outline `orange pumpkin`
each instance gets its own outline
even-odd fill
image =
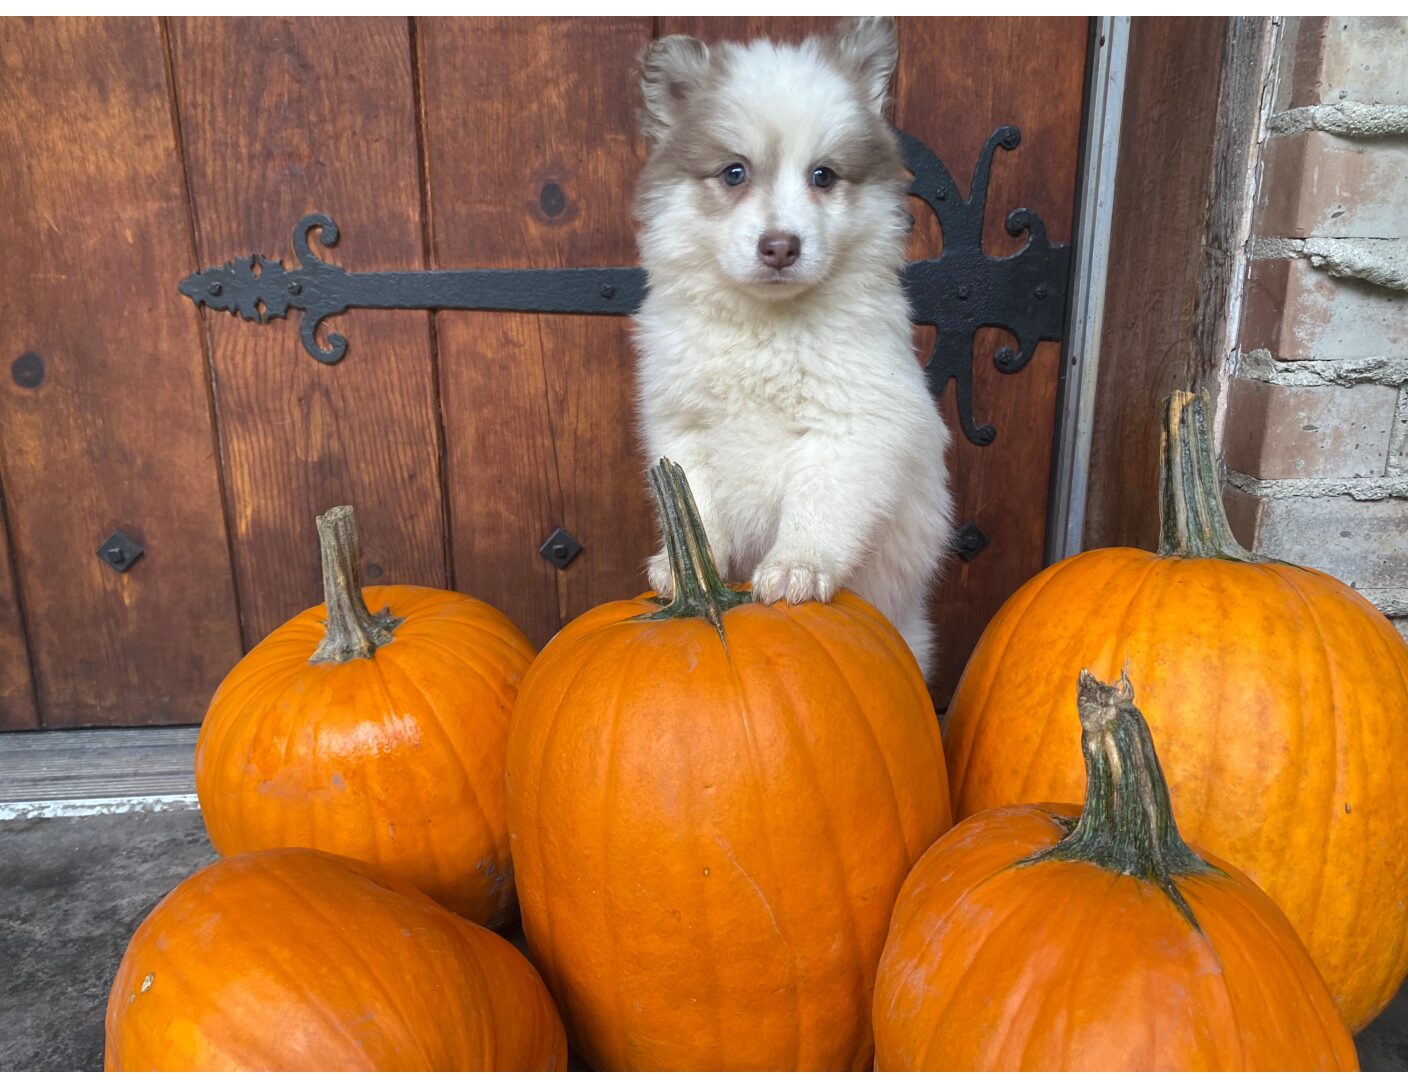
[[[1283,910],[1306,942],[1351,1029],[1359,1030],[1389,1001],[1408,972],[1408,827],[1404,771],[1408,764],[1408,648],[1392,626],[1356,592],[1324,573],[1255,556],[1238,546],[1227,524],[1207,433],[1206,400],[1183,392],[1166,405],[1162,495],[1163,541],[1158,554],[1113,547],[1074,556],[1036,575],[1007,602],[986,629],[961,679],[944,725],[951,780],[958,818],[998,806],[1041,801],[1078,801],[1083,784],[1080,760],[1064,741],[1077,722],[1064,692],[1082,667],[1116,671],[1128,660],[1157,737],[1182,825],[1188,836],[1244,870]]]
[[[863,1069],[872,1063],[869,998],[894,896],[910,866],[950,823],[945,771],[935,714],[918,667],[901,637],[874,607],[845,591],[830,604],[761,605],[720,579],[681,470],[664,461],[651,472],[675,579],[670,601],[646,597],[599,606],[562,629],[531,667],[515,708],[508,758],[510,828],[527,942],[565,1017],[575,1048],[597,1069]]]
[[[337,507],[318,519],[326,601],[289,620],[255,647],[222,682],[203,721],[195,756],[197,793],[211,842],[222,855],[286,846],[303,846],[362,860],[416,886],[446,906],[483,925],[498,926],[513,916],[515,901],[504,800],[504,759],[512,704],[534,652],[524,635],[497,609],[457,592],[410,586],[359,587],[360,551],[351,507]]]
[[[1025,1070],[1357,1070],[1355,1047],[1310,956],[1281,912],[1242,872],[1189,848],[1178,833],[1155,748],[1126,676],[1117,689],[1081,673],[1078,699],[1087,782],[1084,810],[1067,805],[1033,805],[991,810],[967,819],[925,853],[900,893],[878,974],[874,1010],[878,1070]]]
[[[532,966],[506,941],[363,864],[309,850],[291,849],[247,854],[218,861],[188,878],[159,903],[134,934],[113,983],[106,1015],[105,1068],[110,1071],[368,1071],[563,1070],[567,1057],[564,1029],[549,996]]]

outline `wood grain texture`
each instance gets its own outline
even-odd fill
[[[216,401],[246,646],[320,597],[315,515],[339,503],[354,505],[362,529],[364,582],[447,586],[435,381],[428,316],[424,313],[357,311],[323,323],[348,337],[348,355],[336,367],[319,364],[303,352],[294,321],[275,321],[262,328],[220,312],[207,316],[216,380]],[[403,19],[260,19],[183,19],[172,21],[174,73],[202,267],[256,251],[296,265],[289,233],[302,215],[320,209],[335,218],[343,238],[325,257],[351,271],[425,267],[409,25]]]
[[[240,654],[238,627],[225,535],[199,317],[175,289],[175,274],[192,259],[187,212],[169,102],[165,55],[159,24],[152,19],[7,19],[0,23],[0,251],[0,282],[5,283],[5,316],[0,325],[0,356],[8,362],[29,351],[43,359],[44,379],[32,387],[0,380],[0,468],[39,680],[42,722],[50,726],[198,721],[216,684]],[[125,575],[96,558],[98,543],[120,527],[147,552]]]
[[[15,580],[3,499],[3,476],[0,476],[0,731],[35,729],[38,725],[37,705],[34,696],[30,657]],[[0,381],[7,380],[7,376],[0,375]]]
[[[1213,365],[1195,342],[1200,287],[1206,280],[1204,248],[1209,217],[1225,46],[1230,20],[1222,17],[1135,19],[1131,26],[1120,153],[1117,170],[1094,427],[1092,438],[1084,545],[1088,549],[1107,546],[1156,547],[1159,515],[1157,502],[1161,401],[1169,392],[1195,383]],[[1216,244],[1211,258],[1222,263],[1226,239]]]
[[[627,318],[443,312],[438,318],[449,488],[457,587],[504,609],[539,646],[567,619],[596,604],[644,591],[644,560],[655,548],[656,530],[646,497],[643,460],[635,437],[632,352]],[[633,58],[650,37],[650,19],[521,19],[427,20],[418,24],[434,260],[439,267],[556,267],[631,264],[637,261],[629,210],[632,185],[644,155],[634,124]],[[540,544],[560,524],[584,545],[581,554],[561,574],[536,553]]]
[[[682,16],[668,16],[660,19],[659,33],[661,37],[673,34],[688,34],[709,43],[724,41],[746,41],[758,37],[767,37],[779,42],[797,42],[810,35],[827,33],[837,22],[835,18],[817,17],[768,16],[726,16],[722,17]]]
[[[1202,226],[1201,244],[1190,336],[1190,367],[1199,380],[1219,372],[1228,360],[1233,337],[1229,316],[1233,301],[1243,288],[1238,276],[1249,220],[1253,155],[1257,152],[1257,129],[1262,98],[1272,77],[1270,58],[1271,17],[1232,17],[1228,21],[1224,44],[1210,168],[1206,184],[1207,208]]]
[[[1010,210],[1026,206],[1041,216],[1053,243],[1072,240],[1088,23],[1083,19],[963,18],[901,20],[895,123],[933,148],[966,194],[980,149],[995,128],[1012,123],[1021,130],[1021,144],[1013,151],[996,153],[990,181],[983,236],[985,250],[993,255],[1016,252],[1026,240],[1009,236],[1003,225]],[[1002,375],[991,362],[999,347],[1016,342],[998,329],[983,329],[974,340],[974,413],[977,421],[993,423],[998,437],[986,448],[968,443],[958,426],[952,385],[939,400],[954,438],[948,462],[959,524],[974,519],[993,542],[970,563],[954,557],[935,591],[933,613],[939,634],[940,656],[932,690],[944,706],[980,633],[1007,597],[1043,566],[1061,350],[1057,343],[1042,343],[1025,369],[1014,375]],[[915,200],[912,259],[941,252],[942,241],[933,212]],[[920,329],[921,358],[927,358],[933,331]]]

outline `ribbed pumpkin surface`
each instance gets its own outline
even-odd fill
[[[876,1000],[877,1068],[884,1070],[1157,1070],[1204,1071],[1357,1069],[1355,1048],[1305,948],[1272,902],[1242,875],[1205,854],[1228,875],[1183,877],[1177,883],[1202,928],[1194,929],[1157,885],[1082,863],[1050,862],[1017,869],[1013,864],[1057,842],[1065,831],[1052,816],[1075,817],[1075,805],[1043,805],[990,810],[962,822],[921,860],[902,891],[879,975]]]
[[[372,613],[386,607],[402,621],[373,657],[313,664],[308,661],[324,636],[327,608],[322,604],[306,610],[268,636],[238,664],[217,690],[202,727],[196,754],[196,785],[210,838],[221,855],[285,846],[304,846],[367,861],[390,875],[410,882],[446,906],[478,922],[497,926],[513,914],[514,896],[502,783],[509,717],[518,684],[533,656],[533,647],[502,613],[461,593],[410,586],[367,587],[364,598]]]
[[[914,1070],[1312,1070],[1357,1068],[1355,1049],[1322,978],[1291,925],[1268,897],[1237,870],[1185,844],[1146,720],[1136,707],[1127,675],[1112,687],[1083,672],[1078,679],[1078,725],[1059,739],[1084,757],[1085,806],[1047,805],[992,809],[965,820],[921,858],[899,896],[878,976],[874,1008],[878,1068]]]
[[[1066,742],[1079,723],[1067,694],[1081,668],[1118,672],[1126,663],[1153,728],[1182,828],[1189,838],[1241,868],[1281,907],[1310,949],[1350,1028],[1358,1031],[1391,999],[1408,972],[1408,822],[1404,770],[1408,765],[1408,648],[1389,622],[1355,591],[1318,571],[1249,556],[1229,538],[1210,467],[1181,500],[1165,503],[1165,555],[1117,547],[1077,555],[1040,573],[1013,595],[989,624],[968,664],[943,724],[957,818],[990,808],[1026,802],[1079,801],[1083,780],[1080,752]],[[1200,557],[1204,549],[1186,524],[1215,521],[1210,533],[1229,557]],[[1189,465],[1195,450],[1178,451],[1176,434],[1165,460]]]
[[[557,999],[575,1047],[597,1069],[864,1069],[872,1063],[869,999],[894,896],[911,865],[950,823],[945,770],[933,707],[917,666],[901,637],[875,608],[844,591],[830,605],[770,606],[736,602],[714,617],[666,618],[667,605],[644,598],[599,606],[560,631],[531,667],[516,704],[508,758],[509,821],[524,924],[532,955]],[[704,596],[727,596],[709,561]]]
[[[158,904],[132,938],[113,985],[107,1011],[105,1066],[110,1071],[562,1070],[566,1061],[566,1037],[549,996],[530,964],[508,942],[436,905],[409,886],[393,883],[361,864],[306,850],[280,850],[223,859],[187,879]]]

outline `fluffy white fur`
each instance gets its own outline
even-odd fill
[[[945,460],[949,437],[915,359],[911,322],[900,280],[907,218],[900,156],[882,114],[897,49],[889,20],[847,20],[833,37],[788,47],[765,42],[714,47],[676,36],[656,43],[643,55],[643,125],[652,148],[637,198],[640,250],[651,288],[636,325],[640,420],[650,464],[665,455],[684,466],[717,558],[731,579],[751,580],[758,600],[828,600],[839,587],[851,588],[881,609],[900,630],[926,674],[933,658],[928,592],[953,533]],[[758,239],[769,231],[798,236],[801,255],[792,267],[774,271],[759,259]],[[650,582],[662,593],[670,584],[663,553],[649,563]],[[720,174],[735,162],[746,166],[746,184],[729,187]],[[811,183],[817,166],[834,168],[837,179],[824,189]]]

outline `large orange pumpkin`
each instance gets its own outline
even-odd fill
[[[951,780],[958,818],[998,806],[1028,802],[1080,800],[1081,762],[1064,740],[1078,724],[1065,693],[1081,668],[1116,671],[1127,662],[1153,724],[1182,824],[1188,837],[1244,870],[1284,911],[1306,942],[1351,1029],[1363,1027],[1394,995],[1408,970],[1408,668],[1408,648],[1392,626],[1355,591],[1323,573],[1249,554],[1233,539],[1221,504],[1219,476],[1210,453],[1205,399],[1183,393],[1166,405],[1162,495],[1163,539],[1159,553],[1113,547],[1074,556],[1036,575],[1006,603],[986,629],[961,679],[944,725]]]
[[[559,1004],[575,1047],[598,1069],[863,1069],[873,1061],[869,1011],[874,974],[895,894],[913,862],[951,822],[938,726],[920,671],[902,638],[874,607],[847,591],[828,604],[762,606],[721,581],[679,467],[664,462],[651,473],[675,577],[672,599],[642,598],[599,606],[561,630],[531,667],[515,708],[508,759],[510,829],[527,942]]]
[[[154,908],[128,945],[111,991],[107,1012],[105,1064],[108,1071],[368,1071],[563,1070],[567,1058],[565,1034],[551,999],[532,966],[506,941],[361,863],[299,848],[246,854],[218,861],[185,880]]]
[[[222,854],[298,845],[363,860],[411,883],[452,909],[479,923],[497,927],[512,916],[515,902],[504,800],[504,761],[512,703],[535,651],[506,616],[485,603],[452,591],[400,585],[360,589],[360,547],[351,507],[337,507],[318,519],[326,601],[288,621],[251,650],[219,686],[204,720],[195,755],[197,794],[212,844]]]
[[[922,857],[900,893],[878,974],[874,1009],[878,1070],[1356,1070],[1356,1051],[1323,980],[1291,925],[1266,895],[1236,869],[1189,848],[1180,837],[1149,731],[1125,677],[1117,689],[1081,674],[1078,699],[1087,782],[1084,810],[1067,805],[1036,805],[990,810],[963,821]]]

